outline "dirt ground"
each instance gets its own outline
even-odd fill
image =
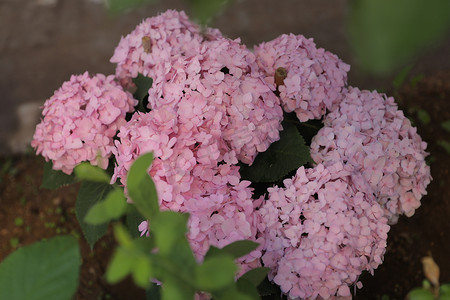
[[[438,142],[442,140],[450,141],[450,134],[440,127],[444,120],[450,120],[450,71],[423,78],[416,83],[408,83],[397,91],[393,91],[400,105],[417,126],[419,132],[428,145],[433,181],[428,187],[428,195],[422,199],[422,205],[412,218],[402,218],[390,231],[384,263],[376,270],[374,276],[363,274],[361,280],[364,286],[361,290],[357,290],[354,299],[400,300],[405,298],[408,291],[420,285],[424,277],[420,261],[421,257],[431,253],[441,268],[441,282],[450,282],[450,221],[450,186],[449,182],[450,156]],[[17,248],[59,234],[71,234],[77,237],[81,246],[83,259],[81,279],[76,299],[81,300],[113,299],[118,300],[145,299],[144,292],[134,287],[129,280],[113,287],[105,282],[103,275],[114,245],[111,233],[100,240],[92,252],[82,236],[81,231],[75,216],[74,207],[78,186],[74,185],[61,188],[55,191],[40,189],[44,160],[31,152],[20,156],[5,157],[0,160],[1,169],[0,186],[0,261]],[[420,110],[428,112],[431,122],[425,126],[417,116]]]

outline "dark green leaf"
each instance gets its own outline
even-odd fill
[[[98,202],[104,199],[109,193],[113,188],[110,184],[94,182],[82,182],[79,190],[75,206],[77,218],[79,222],[82,229],[83,233],[91,248],[95,245],[96,241],[106,234],[108,224],[106,223],[99,225],[91,225],[85,222],[84,220],[89,210]]]
[[[109,193],[104,200],[99,201],[95,203],[93,207],[89,210],[84,220],[88,224],[95,225],[99,225],[121,217],[125,212],[127,204],[124,194],[123,190],[119,189],[115,189]]]
[[[146,300],[160,300],[161,298],[161,286],[156,284],[157,283],[151,283],[150,287],[146,290]]]
[[[430,123],[431,119],[431,118],[427,111],[422,109],[419,109],[417,112],[417,116],[419,120],[420,120],[422,124],[427,125]]]
[[[223,255],[223,256],[212,257],[204,260],[203,264],[198,266],[196,270],[195,275],[196,284],[198,289],[204,291],[210,291],[219,290],[226,287],[234,282],[234,278],[237,268],[232,257]]]
[[[211,257],[224,254],[229,255],[236,259],[237,258],[241,257],[249,253],[257,248],[259,244],[255,242],[246,240],[241,240],[232,243],[220,249],[213,246],[210,246],[210,248],[205,256],[205,259]]]
[[[442,125],[442,128],[448,132],[450,132],[450,120],[445,120],[447,121],[442,122],[441,127]]]
[[[130,204],[128,204],[126,216],[126,222],[128,229],[128,231],[133,238],[139,237],[140,233],[138,229],[139,226],[145,219],[137,210],[134,205]]]
[[[137,209],[146,219],[150,220],[159,213],[159,206],[156,189],[153,181],[147,171],[153,159],[152,152],[139,156],[136,161],[132,165],[128,174],[127,181],[128,193]]]
[[[434,300],[434,297],[431,291],[423,289],[424,288],[418,288],[413,290],[408,294],[409,300]]]
[[[91,181],[96,182],[110,183],[111,178],[110,177],[104,170],[98,167],[94,166],[87,162],[82,162],[82,163],[75,167],[74,171],[77,177],[81,180]]]
[[[133,83],[136,85],[137,89],[133,95],[135,99],[137,99],[139,102],[137,106],[137,110],[141,112],[147,112],[148,110],[146,106],[147,100],[146,102],[147,95],[148,97],[148,92],[151,87],[153,82],[153,78],[146,77],[139,73],[137,77],[133,79]]]
[[[438,140],[437,143],[439,145],[443,148],[444,148],[444,149],[447,153],[448,154],[450,155],[450,142],[443,140]]]
[[[280,134],[280,140],[272,144],[266,152],[259,153],[254,162],[251,166],[241,165],[240,173],[243,179],[247,179],[254,182],[275,182],[281,179],[290,172],[309,162],[313,162],[310,156],[309,148],[305,143],[302,136],[299,133],[295,125],[287,122],[283,123],[284,130]]]
[[[240,298],[243,298],[242,296],[246,296],[245,298],[248,299],[256,300],[260,299],[256,285],[252,283],[252,282],[241,277],[237,282],[237,288],[240,293],[243,294]]]
[[[423,50],[444,36],[450,26],[450,0],[437,0],[433,1],[423,0],[352,0],[350,4],[349,19],[349,31],[351,44],[359,62],[365,69],[376,74],[386,74],[408,62]]]
[[[261,296],[277,295],[281,295],[281,292],[279,287],[273,283],[269,281],[267,277],[265,277],[263,281],[258,286],[258,291]]]
[[[225,5],[231,2],[231,0],[188,0],[191,4],[194,14],[195,19],[201,24],[206,24],[210,22],[214,16],[218,14],[222,10],[224,9]]]
[[[242,279],[245,280],[247,280],[251,282],[256,286],[260,285],[263,281],[265,277],[266,279],[267,274],[270,270],[269,268],[261,267],[257,268],[255,268],[250,270],[240,277],[238,281]]]
[[[41,188],[52,189],[56,189],[64,185],[66,185],[74,183],[78,180],[74,174],[68,175],[62,172],[63,171],[53,170],[52,167],[52,162],[48,161],[50,162],[46,162],[44,166],[43,179],[42,183]]]
[[[0,299],[17,300],[67,300],[72,299],[77,289],[81,258],[78,244],[76,238],[69,236],[58,236],[45,241],[38,242],[29,246],[23,247],[9,255],[0,265]]]
[[[110,12],[115,13],[119,13],[136,8],[137,8],[147,3],[150,3],[155,1],[153,0],[107,0],[107,5]]]

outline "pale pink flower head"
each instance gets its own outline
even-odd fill
[[[138,73],[153,78],[155,85],[169,78],[163,78],[166,71],[178,58],[182,59],[197,55],[203,38],[200,34],[200,28],[189,20],[183,11],[168,10],[160,15],[146,19],[140,24],[129,34],[121,39],[110,61],[117,64],[116,71],[116,75],[125,86],[132,86],[131,78],[137,77]]]
[[[392,97],[386,97],[385,95],[350,87],[341,103],[324,118],[324,126],[313,139],[311,143],[311,155],[316,163],[322,163],[328,166],[338,162],[344,163],[352,167],[353,171],[358,174],[361,180],[366,181],[385,211],[386,215],[392,224],[397,222],[398,217],[401,213],[411,217],[420,205],[420,198],[426,194],[426,187],[431,181],[430,169],[425,162],[426,155],[426,145],[417,133],[416,129],[398,108]]]
[[[153,151],[154,159],[149,172],[156,186],[161,209],[190,213],[188,238],[197,259],[202,260],[210,246],[222,247],[237,240],[248,239],[254,240],[256,236],[256,228],[258,221],[254,208],[251,189],[248,181],[241,181],[237,166],[226,163],[219,163],[219,145],[222,141],[217,137],[211,134],[199,123],[205,120],[183,113],[187,111],[178,111],[169,104],[165,104],[147,113],[136,113],[128,123],[121,127],[116,144],[115,156],[117,163],[113,180],[117,178],[126,186],[126,176],[132,163],[139,155]],[[241,260],[243,265],[256,263],[261,255],[259,251],[255,251]],[[209,110],[215,107],[197,104],[196,108],[206,110],[198,116],[207,115]],[[147,223],[142,223],[139,230],[145,234]],[[198,124],[195,126],[186,126],[188,122]]]
[[[284,189],[277,186],[268,189],[268,198],[259,209],[261,220],[259,230],[261,239],[265,241],[262,259],[264,266],[271,268],[269,279],[279,285],[283,293],[294,299],[313,299],[320,298],[327,299],[350,296],[348,286],[357,282],[359,275],[365,270],[373,271],[382,261],[385,251],[387,235],[389,228],[383,210],[371,195],[358,191],[352,182],[350,176],[341,176],[347,173],[343,165],[329,169],[320,164],[309,170],[301,166],[294,177],[284,180]]]
[[[301,35],[284,34],[271,41],[263,43],[255,47],[255,53],[257,57],[257,62],[266,75],[267,82],[273,86],[277,86],[282,105],[286,112],[295,111],[300,121],[304,122],[310,119],[319,119],[329,110],[342,99],[342,90],[346,84],[347,76],[350,66],[341,61],[337,56],[321,48],[317,48],[312,39],[308,39]]]
[[[61,170],[67,174],[71,174],[74,167],[82,161],[87,161],[106,170],[113,147],[113,138],[120,126],[126,123],[125,117],[126,113],[131,112],[137,103],[130,93],[124,91],[120,85],[114,81],[114,76],[107,76],[100,74],[90,77],[87,72],[82,75],[72,75],[69,81],[64,82],[61,88],[56,91],[52,97],[45,102],[43,109],[43,118],[36,128],[31,145],[36,148],[36,152],[52,162],[54,170]]]

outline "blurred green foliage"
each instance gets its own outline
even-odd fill
[[[421,52],[437,42],[447,33],[450,26],[450,1],[444,0],[350,0],[349,5],[348,30],[352,47],[359,63],[366,71],[379,75],[387,75],[411,61]]]

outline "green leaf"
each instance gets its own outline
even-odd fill
[[[50,162],[46,162],[44,166],[43,179],[42,183],[41,188],[50,189],[57,189],[62,186],[72,184],[77,182],[78,180],[74,174],[68,175],[62,172],[63,171],[53,170],[52,167],[52,162],[48,161]]]
[[[241,240],[232,243],[220,249],[213,246],[210,246],[210,248],[205,256],[205,259],[219,255],[221,255],[226,254],[231,256],[236,259],[237,258],[241,257],[251,252],[257,248],[259,244],[255,242],[246,240]]]
[[[81,180],[91,181],[95,182],[99,182],[110,183],[111,178],[110,177],[104,170],[98,167],[94,166],[87,162],[82,162],[82,163],[75,167],[74,171],[76,176]]]
[[[450,0],[437,0],[433,1],[423,0],[352,0],[350,4],[348,23],[350,41],[358,61],[363,68],[375,74],[384,75],[405,64],[416,56],[427,47],[434,43],[445,35],[450,24]]]
[[[422,109],[419,109],[417,112],[417,116],[419,120],[420,120],[422,124],[427,125],[430,123],[431,119],[431,118],[427,111]]]
[[[231,0],[188,0],[191,4],[194,14],[194,18],[201,24],[208,24],[212,19],[216,15],[223,10],[225,6],[231,2]]]
[[[107,6],[110,12],[115,14],[119,13],[136,8],[137,8],[147,3],[151,3],[155,1],[153,0],[107,0]]]
[[[148,112],[148,110],[146,106],[146,101],[145,101],[148,95],[148,92],[152,85],[153,81],[153,79],[149,77],[146,77],[140,73],[139,73],[137,77],[132,79],[133,83],[136,85],[137,89],[133,95],[133,97],[139,101],[138,105],[137,106],[137,110],[141,112]]]
[[[150,287],[146,289],[146,300],[160,300],[161,298],[161,286],[156,284],[157,283],[151,283]]]
[[[8,256],[0,265],[0,299],[17,300],[68,300],[73,298],[77,288],[81,260],[79,248],[77,241],[73,236],[58,236],[45,241],[38,242],[28,246],[19,249]]]
[[[239,298],[242,299],[245,294],[245,299],[248,299],[259,300],[260,298],[256,285],[251,282],[251,281],[241,278],[236,283],[238,291],[242,294]]]
[[[258,286],[258,291],[261,296],[280,295],[281,293],[280,288],[276,285],[268,280],[268,279],[267,275],[263,280]]]
[[[210,291],[219,290],[233,283],[234,281],[235,272],[237,271],[237,267],[234,262],[234,259],[230,256],[223,255],[221,256],[211,257],[211,258],[204,260],[203,264],[198,266],[196,269],[195,274],[196,285],[199,290],[206,291]]]
[[[444,148],[444,149],[447,153],[448,154],[450,155],[450,142],[443,140],[438,140],[437,143],[439,145]]]
[[[442,121],[441,125],[443,129],[450,133],[450,120],[447,120],[443,122]]]
[[[134,283],[138,286],[144,289],[145,289],[150,286],[150,279],[152,275],[152,270],[151,263],[149,257],[148,257],[144,255],[143,255],[136,257],[133,267],[132,275]]]
[[[76,211],[76,215],[82,229],[84,235],[92,250],[96,242],[96,241],[105,235],[109,224],[105,223],[100,225],[92,225],[85,222],[85,218],[89,210],[98,202],[104,199],[109,193],[113,188],[110,184],[94,182],[82,182],[79,190],[75,206]]]
[[[156,189],[153,181],[147,171],[153,159],[152,152],[139,156],[136,161],[132,165],[128,174],[127,181],[128,193],[134,204],[140,213],[147,219],[151,221],[159,212],[159,206]]]
[[[247,280],[254,284],[256,286],[260,285],[263,281],[264,279],[267,275],[270,270],[270,268],[260,267],[259,268],[255,268],[250,270],[241,276],[238,281],[242,279],[243,280]]]
[[[434,297],[431,291],[420,288],[418,288],[413,290],[408,294],[409,300],[433,300],[434,298]]]
[[[84,220],[87,223],[93,225],[99,225],[105,223],[107,223],[112,220],[121,217],[125,213],[127,204],[124,194],[123,190],[119,189],[115,189],[109,193],[104,200],[98,201],[88,212]]]
[[[107,281],[112,284],[114,284],[124,279],[127,275],[131,273],[134,265],[134,258],[129,255],[128,251],[124,248],[118,247],[108,265],[105,276]]]
[[[145,219],[137,210],[134,205],[130,204],[127,205],[126,222],[128,230],[128,231],[133,238],[139,237],[140,233],[138,229],[139,226]]]
[[[151,223],[150,229],[152,233],[154,233],[156,243],[160,254],[164,255],[168,255],[172,250],[176,243],[180,240],[186,239],[187,227],[187,223],[189,216],[188,214],[183,214],[171,211],[163,211],[158,214]]]
[[[439,291],[441,299],[450,299],[450,284],[444,284],[440,286],[440,290]]]
[[[303,138],[299,133],[295,125],[287,122],[283,123],[284,130],[280,134],[280,140],[272,144],[267,151],[258,154],[254,162],[251,166],[242,165],[240,169],[240,173],[243,179],[247,179],[253,182],[275,182],[281,179],[290,172],[309,162],[313,162],[310,156],[310,151]]]
[[[179,300],[194,299],[195,290],[190,287],[186,285],[182,282],[172,277],[169,277],[164,280],[164,283],[161,289],[162,295],[161,299],[164,300]]]

